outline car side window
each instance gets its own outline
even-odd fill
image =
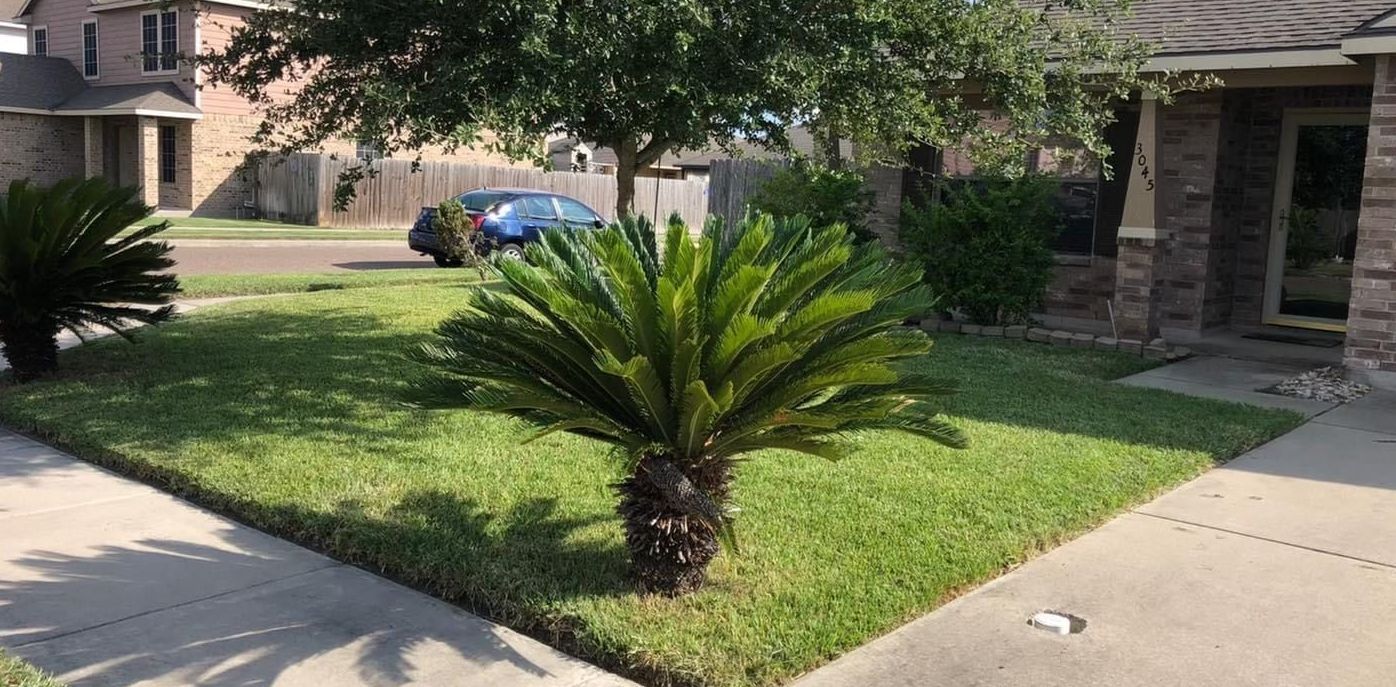
[[[559,197],[557,200],[562,212],[563,220],[570,224],[593,224],[597,219],[595,214],[588,208],[584,205],[574,200],[567,198]]]
[[[555,221],[557,218],[557,214],[552,202],[551,198],[544,196],[526,196],[523,200],[523,209],[526,216],[536,219]]]

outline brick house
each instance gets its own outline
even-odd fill
[[[1123,337],[1191,342],[1225,332],[1322,340],[1345,346],[1345,364],[1358,375],[1383,386],[1396,386],[1396,0],[1139,0],[1120,28],[1160,46],[1146,71],[1214,73],[1224,84],[1219,88],[1181,95],[1169,104],[1138,98],[1117,110],[1118,121],[1106,131],[1116,174],[1106,180],[1093,164],[1084,171],[1062,172],[1061,197],[1068,228],[1057,242],[1058,263],[1042,317],[1052,324],[1079,331],[1117,332]],[[869,180],[879,191],[879,216],[891,215],[928,170],[953,177],[974,173],[954,151],[914,150],[908,171],[890,176],[883,170]],[[1028,166],[1051,171],[1058,149],[1031,155]]]
[[[248,102],[227,90],[207,84],[203,72],[179,58],[224,46],[234,28],[262,4],[251,0],[20,0],[14,17],[0,18],[28,28],[28,54],[0,54],[0,166],[0,186],[22,177],[46,184],[71,175],[103,176],[117,183],[142,187],[145,202],[167,212],[211,216],[233,216],[255,191],[237,170],[253,147],[249,139],[261,122]],[[422,150],[424,158],[508,165],[513,163],[476,150]],[[325,152],[361,157],[374,154],[352,141],[341,140],[325,146]]]

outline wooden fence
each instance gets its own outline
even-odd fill
[[[785,167],[786,163],[776,161],[740,160],[713,160],[708,181],[708,212],[712,215],[720,216],[731,221],[741,218],[751,197],[771,178],[781,169]]]
[[[301,153],[287,157],[261,160],[256,171],[257,205],[263,217],[317,226],[402,228],[410,226],[422,209],[471,189],[484,186],[540,189],[569,196],[586,203],[607,218],[613,218],[617,194],[615,177],[607,175],[542,171],[534,169],[498,167],[448,162],[423,162],[415,171],[410,160],[381,160],[370,163],[374,172],[354,183],[355,199],[343,212],[334,210],[335,184],[346,169],[366,164],[357,160],[335,159],[328,155]],[[692,227],[701,227],[708,210],[706,182],[637,178],[635,206],[637,213],[666,218],[677,211]]]

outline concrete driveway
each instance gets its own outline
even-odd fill
[[[405,238],[401,241],[266,240],[261,241],[227,240],[173,240],[176,272],[183,275],[262,273],[310,273],[410,268],[436,268],[431,258],[422,256],[408,249]]]
[[[1154,686],[1163,685],[1391,685],[1396,671],[1396,490],[1396,393],[1382,393],[1321,413],[1305,425],[859,649],[796,682],[797,687],[968,685]],[[1027,618],[1044,609],[1073,614],[1087,622],[1081,633],[1062,637],[1027,625]]]

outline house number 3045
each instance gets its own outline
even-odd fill
[[[1155,180],[1153,175],[1149,166],[1148,156],[1144,153],[1142,143],[1137,143],[1135,152],[1136,160],[1136,166],[1140,168],[1140,176],[1146,180],[1146,184],[1145,191],[1152,192],[1155,188]]]

